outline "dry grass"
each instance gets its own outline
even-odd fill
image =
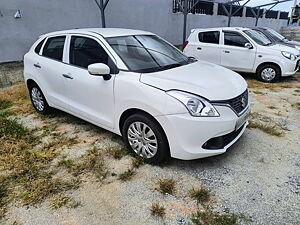
[[[120,174],[119,173],[118,179],[122,181],[127,181],[131,180],[134,175],[135,175],[135,171],[132,169],[128,169],[128,170]]]
[[[9,88],[5,89],[5,90],[0,92],[0,102],[6,102],[10,104],[10,106],[13,106],[10,110],[20,115],[26,115],[31,114],[35,112],[31,104],[29,96],[27,87],[23,84],[22,84]]]
[[[158,191],[163,194],[172,194],[170,195],[174,194],[175,190],[175,184],[176,182],[172,179],[159,179],[157,183],[158,187]]]
[[[194,188],[189,191],[189,193],[190,197],[195,200],[197,200],[198,203],[202,204],[208,202],[210,199],[210,192],[207,190],[203,188],[197,189]]]
[[[108,147],[107,149],[107,153],[113,157],[115,159],[120,159],[129,154],[129,152],[126,147],[122,146],[114,146],[112,147]]]
[[[253,79],[248,79],[246,80],[248,84],[249,88],[258,90],[261,89],[272,91],[278,91],[285,88],[296,88],[298,84],[296,83],[300,81],[299,75],[297,76],[288,78],[277,83],[266,83]]]
[[[71,208],[76,208],[81,205],[80,202],[75,201],[75,200],[70,197],[63,194],[59,194],[59,195],[55,197],[55,198],[51,200],[50,205],[49,207],[54,210],[66,206],[64,207]]]
[[[279,122],[277,122],[273,119],[270,117],[262,115],[259,113],[252,113],[251,115],[251,119],[249,120],[249,124],[248,128],[254,128],[259,129],[266,133],[271,135],[280,137],[284,135],[284,131],[288,130],[287,127],[283,124]]]
[[[139,157],[132,157],[132,161],[131,162],[132,168],[138,168],[145,163],[143,158]]]
[[[299,110],[300,110],[300,102],[299,102],[292,104],[292,106]]]
[[[87,151],[87,153],[80,158],[75,160],[63,158],[63,159],[58,162],[58,166],[65,168],[68,172],[75,176],[78,176],[82,174],[90,173],[96,176],[100,181],[107,177],[108,172],[108,168],[104,160],[103,152],[101,149],[97,149],[94,145],[91,149]]]
[[[151,209],[151,215],[156,216],[163,218],[165,215],[165,207],[160,205],[159,203],[153,203],[151,206],[150,211]]]
[[[207,210],[202,211],[198,211],[198,212],[193,214],[191,218],[192,223],[196,225],[234,225],[238,224],[238,222],[239,216],[238,216],[234,214],[220,214],[207,209]]]

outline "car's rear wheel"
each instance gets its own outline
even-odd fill
[[[131,149],[133,153],[139,157],[142,157],[146,162],[153,163],[158,163],[163,161],[167,159],[169,155],[169,147],[167,139],[165,134],[163,130],[158,123],[154,119],[147,115],[141,114],[134,114],[127,118],[125,122],[122,130],[123,138],[129,149]]]
[[[29,88],[30,96],[31,101],[34,108],[38,113],[43,114],[48,114],[52,112],[52,109],[48,104],[45,97],[40,88],[36,84],[32,84]]]
[[[260,80],[267,83],[272,83],[278,81],[278,80],[281,76],[281,73],[279,67],[275,65],[270,64],[266,64],[258,68],[257,73],[257,75],[259,79]]]

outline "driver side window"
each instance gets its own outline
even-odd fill
[[[235,32],[231,32],[225,31],[224,34],[224,45],[234,46],[239,47],[245,47],[245,44],[249,42],[248,40],[241,35]]]
[[[70,64],[84,68],[89,68],[87,67],[91,64],[98,63],[103,63],[107,65],[108,65],[109,57],[105,50],[101,47],[99,43],[93,39],[85,37],[77,36],[72,36],[71,38],[70,51]]]

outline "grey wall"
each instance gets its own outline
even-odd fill
[[[53,31],[72,28],[93,27],[99,27],[101,23],[99,10],[93,0],[0,0],[0,62],[14,61],[21,60],[32,44],[41,34]],[[182,41],[183,18],[182,14],[176,14],[172,13],[172,0],[110,0],[106,12],[106,17],[107,27],[117,27],[139,29],[151,31],[161,36],[174,44],[180,44]],[[227,17],[223,16],[217,16],[217,4],[215,4],[214,16],[204,15],[188,15],[188,29],[187,34],[193,28],[201,28],[210,27],[227,26]],[[263,19],[259,19],[259,25],[271,27],[276,30],[280,30],[282,26],[286,25],[286,20],[272,19]],[[233,17],[231,26],[254,26],[255,21],[253,18],[239,17]],[[23,14],[21,19],[15,19],[14,14],[20,8]]]
[[[32,44],[41,34],[53,31],[81,27],[95,27],[99,26],[101,21],[99,11],[94,1],[92,0],[0,0],[0,62],[22,60],[23,56],[28,50]],[[19,19],[14,19],[14,14],[18,9],[22,9],[23,16]]]

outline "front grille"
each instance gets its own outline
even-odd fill
[[[236,114],[240,115],[243,111],[248,105],[248,89],[242,93],[242,94],[234,98],[227,100],[219,101],[215,101],[212,103],[217,104],[226,105],[231,107],[235,112]]]

